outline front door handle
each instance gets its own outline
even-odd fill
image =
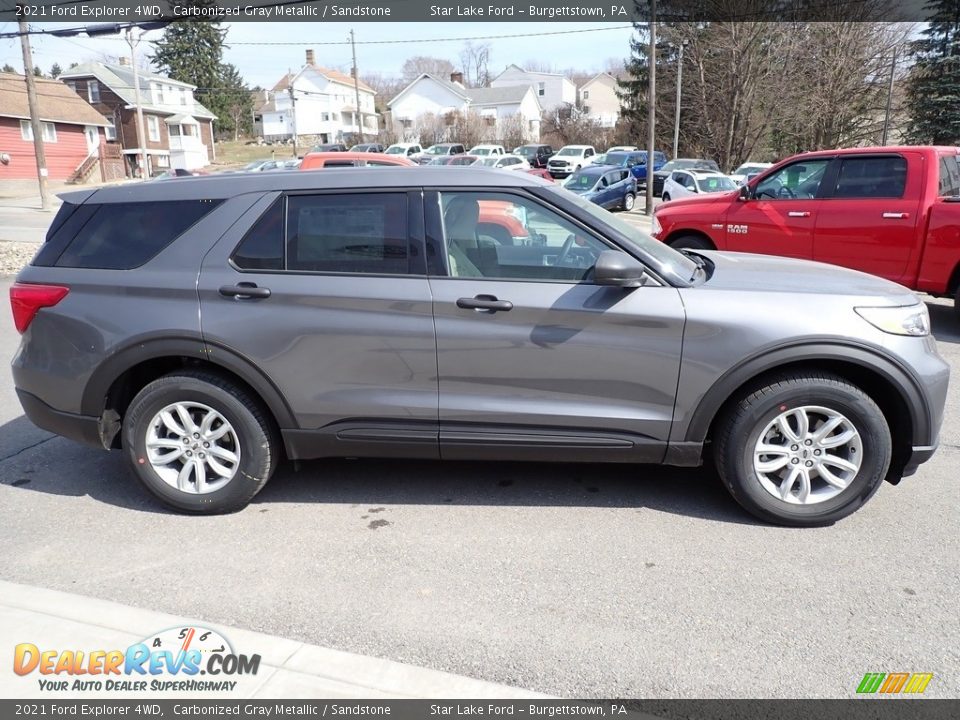
[[[909,219],[909,213],[903,212],[884,212],[881,216],[885,219]]]
[[[271,297],[271,290],[268,288],[262,288],[251,282],[241,282],[236,285],[230,286],[225,285],[219,288],[219,294],[225,297],[233,297],[237,299],[266,298]]]
[[[808,211],[789,211],[787,216],[797,218],[810,217],[811,213]]]
[[[473,298],[461,298],[456,301],[457,307],[463,309],[471,309],[490,312],[509,311],[513,308],[513,303],[509,301],[501,300],[492,295],[478,295]]]

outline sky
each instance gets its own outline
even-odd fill
[[[237,66],[249,86],[272,87],[286,71],[303,66],[305,49],[314,48],[317,64],[336,69],[350,70],[350,45],[321,45],[346,40],[351,26],[356,31],[357,59],[361,74],[399,75],[401,65],[408,56],[421,55],[445,58],[459,66],[458,56],[466,38],[485,38],[474,43],[490,43],[490,71],[495,75],[511,63],[522,65],[530,59],[561,69],[573,68],[586,72],[602,70],[609,58],[626,59],[629,55],[629,40],[633,31],[627,23],[508,23],[482,22],[354,23],[241,22],[223,24],[228,30],[224,60]],[[91,39],[84,36],[61,38],[32,36],[34,61],[46,74],[55,61],[65,69],[73,62],[97,60],[129,54],[127,43],[119,36]],[[7,63],[22,72],[22,57],[19,39],[0,39],[0,66]],[[0,33],[16,30],[15,23],[0,24]],[[76,25],[47,23],[42,28],[71,27]],[[146,34],[146,40],[159,37],[163,31],[154,31]],[[244,43],[294,43],[289,45],[244,44]],[[383,43],[399,39],[414,41],[399,43]],[[556,36],[535,34],[567,32]]]

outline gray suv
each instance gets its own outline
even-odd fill
[[[169,505],[192,514],[240,510],[264,486],[281,460],[348,456],[618,463],[696,466],[712,458],[726,487],[745,509],[770,522],[799,526],[829,523],[861,507],[885,479],[895,484],[932,456],[936,448],[948,383],[948,367],[937,353],[924,304],[900,285],[837,267],[774,257],[673,250],[576,195],[527,174],[477,169],[363,168],[338,171],[222,176],[67,193],[41,249],[10,291],[22,343],[13,361],[14,384],[27,415],[38,426],[93,446],[122,449],[143,486]]]

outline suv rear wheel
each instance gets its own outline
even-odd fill
[[[715,459],[720,476],[735,499],[751,513],[767,521],[790,526],[814,526],[832,523],[856,511],[877,491],[889,467],[892,449],[890,431],[881,410],[868,395],[842,378],[826,374],[788,375],[775,379],[740,400],[720,422]]]
[[[243,388],[215,374],[203,372],[182,372],[160,378],[144,387],[133,400],[123,420],[124,447],[135,475],[147,489],[165,503],[186,513],[205,514],[229,513],[243,508],[268,481],[278,461],[278,446],[265,413]]]

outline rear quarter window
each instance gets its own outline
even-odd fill
[[[188,200],[182,201],[145,202],[82,205],[53,233],[34,260],[33,265],[96,269],[132,269],[148,262],[219,204],[219,200]]]

